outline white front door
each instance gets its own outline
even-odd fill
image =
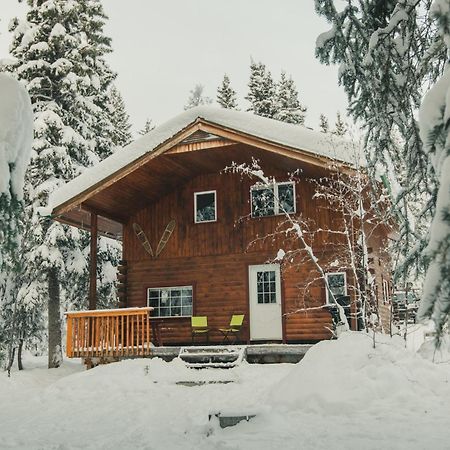
[[[249,266],[249,288],[250,320],[250,336],[251,340],[282,340],[281,292],[280,273],[280,266],[277,264],[259,265]]]

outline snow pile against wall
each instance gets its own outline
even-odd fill
[[[10,188],[20,201],[23,197],[23,187],[25,172],[30,161],[31,149],[31,144],[33,136],[33,116],[30,98],[25,88],[17,81],[13,78],[5,74],[0,74],[0,194],[9,192]]]
[[[404,340],[377,336],[377,348],[372,350],[370,337],[362,333],[347,333],[336,341],[324,342],[314,346],[299,364],[242,364],[229,370],[215,369],[198,370],[188,369],[179,359],[168,363],[158,359],[136,359],[97,367],[85,372],[78,360],[67,361],[59,370],[45,370],[46,360],[25,358],[25,371],[12,373],[12,378],[0,377],[0,425],[1,447],[19,449],[145,449],[248,450],[349,449],[448,450],[450,439],[448,416],[450,400],[450,364],[436,365],[404,348]],[[216,422],[208,422],[208,415],[215,412],[230,414],[256,414],[255,419],[221,430]],[[189,386],[188,382],[198,382],[196,386]]]
[[[149,153],[200,118],[210,123],[228,128],[275,143],[313,154],[327,157],[351,164],[355,163],[355,152],[349,149],[348,144],[339,139],[323,133],[315,132],[301,126],[289,124],[244,112],[205,106],[200,106],[189,110],[177,116],[156,128],[88,170],[53,193],[49,200],[49,206],[54,208],[64,203],[74,196],[85,191],[90,187],[103,180],[144,155]]]
[[[276,409],[319,413],[326,415],[335,415],[383,409],[389,410],[426,408],[426,403],[440,403],[443,398],[450,398],[450,371],[448,365],[437,365],[404,348],[405,342],[399,337],[377,336],[376,349],[372,348],[371,336],[361,333],[344,333],[337,341],[324,341],[314,346],[300,363],[271,391],[270,400]]]

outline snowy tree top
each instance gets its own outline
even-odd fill
[[[355,164],[354,153],[349,149],[348,142],[338,138],[329,136],[298,126],[259,116],[246,112],[208,106],[200,106],[188,110],[171,119],[125,147],[123,151],[118,151],[101,162],[94,167],[88,169],[78,177],[62,186],[52,194],[49,200],[49,208],[55,208],[98,183],[144,155],[150,152],[199,119],[278,144],[315,155],[323,156],[350,164]]]
[[[12,192],[20,201],[23,197],[23,188],[25,173],[29,163],[30,159],[33,135],[33,115],[30,98],[25,88],[16,80],[9,75],[0,73],[0,194]]]

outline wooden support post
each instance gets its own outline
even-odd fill
[[[90,243],[90,274],[89,297],[89,310],[95,310],[97,305],[97,251],[98,229],[98,219],[95,213],[91,212]]]

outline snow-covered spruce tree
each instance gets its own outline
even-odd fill
[[[245,99],[249,101],[250,106],[246,111],[251,111],[257,115],[270,118],[274,118],[278,111],[276,101],[276,86],[272,78],[271,74],[266,68],[265,64],[259,62],[255,62],[252,60],[250,67],[250,79],[248,84],[249,92]]]
[[[14,351],[17,345],[21,350],[21,338],[27,327],[22,315],[27,309],[23,303],[19,302],[17,294],[18,280],[22,275],[23,269],[20,247],[23,224],[23,189],[25,172],[30,160],[31,148],[33,133],[33,116],[30,98],[24,87],[11,76],[4,74],[0,74],[0,222],[0,363],[4,357],[8,356],[7,369],[10,370],[14,357]]]
[[[336,118],[335,127],[332,133],[338,136],[343,136],[346,134],[347,130],[346,124],[345,123],[342,119],[340,112],[337,112]]]
[[[132,141],[130,118],[126,110],[125,104],[122,96],[118,89],[113,85],[109,90],[110,102],[110,118],[113,126],[111,132],[111,137],[113,145],[118,149],[128,144]]]
[[[277,111],[274,117],[277,120],[293,124],[304,125],[307,108],[300,103],[298,96],[298,92],[292,77],[287,77],[286,73],[282,70],[280,80],[277,84],[276,89],[276,104]]]
[[[144,135],[153,130],[155,127],[151,119],[147,119],[145,123],[143,128],[138,132],[140,135]]]
[[[194,88],[190,91],[190,95],[184,107],[185,111],[186,110],[193,108],[197,106],[211,104],[212,100],[208,97],[204,95],[204,86],[200,84],[196,84]]]
[[[10,52],[15,60],[6,68],[24,82],[30,94],[35,112],[35,132],[31,164],[27,173],[26,198],[27,226],[29,239],[24,244],[28,272],[29,288],[21,290],[25,295],[48,303],[48,347],[49,367],[59,367],[61,360],[61,333],[60,304],[62,297],[68,306],[81,307],[87,296],[86,286],[88,264],[87,255],[88,236],[83,232],[42,217],[39,210],[46,206],[49,195],[63,183],[72,179],[85,169],[112,153],[114,146],[112,135],[114,128],[109,115],[109,86],[114,77],[103,56],[110,51],[110,40],[102,34],[105,17],[100,0],[78,0],[69,2],[61,0],[28,0],[29,10],[25,20],[14,19],[10,27],[14,37]]]
[[[433,320],[437,330],[439,339],[443,328],[450,315],[450,119],[450,66],[447,62],[444,74],[427,93],[421,105],[419,118],[421,136],[424,144],[423,148],[433,166],[437,179],[437,193],[435,214],[430,228],[425,255],[429,261],[423,292],[423,296],[417,317],[422,320],[429,318]],[[440,41],[446,45],[448,55],[450,55],[450,0],[435,0],[432,5],[431,12],[439,27]]]
[[[317,38],[316,55],[323,64],[339,64],[339,81],[346,91],[349,102],[349,113],[355,121],[363,124],[366,135],[366,156],[373,173],[384,174],[390,178],[393,185],[400,186],[396,195],[395,205],[400,225],[398,247],[402,259],[396,268],[396,277],[406,281],[412,267],[421,268],[421,255],[427,241],[422,231],[433,215],[435,207],[437,180],[435,171],[422,145],[416,115],[424,86],[433,81],[441,74],[446,60],[446,49],[441,40],[437,39],[435,26],[428,17],[431,0],[405,1],[350,0],[344,5],[334,0],[316,0],[316,11],[331,23],[331,29]],[[413,209],[417,209],[421,212],[414,217]],[[400,147],[397,136],[401,138]]]
[[[218,87],[217,91],[217,95],[216,99],[218,104],[223,108],[229,109],[233,109],[237,110],[238,108],[237,97],[236,92],[231,86],[230,80],[227,74],[224,74],[223,81],[222,79],[222,84]]]
[[[329,131],[329,123],[327,118],[324,114],[320,114],[319,121],[319,127],[321,132],[324,133],[328,133]]]

